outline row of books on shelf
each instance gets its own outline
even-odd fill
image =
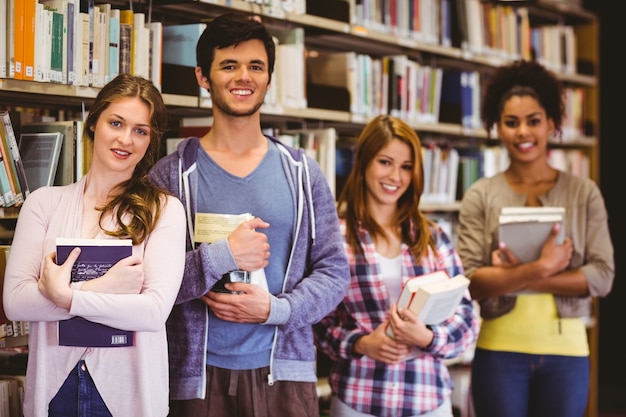
[[[13,344],[9,341],[7,344],[7,338],[15,338],[16,341],[22,336],[27,336],[29,333],[28,322],[24,321],[18,321],[6,320],[4,323],[0,324],[0,339],[1,339],[4,338],[4,345],[0,347],[7,347]],[[0,340],[1,345],[3,342],[2,340]]]
[[[0,169],[0,206],[5,207],[20,206],[32,191],[42,186],[59,185],[69,184],[81,178],[88,170],[92,155],[92,141],[83,139],[83,122],[78,120],[72,121],[61,121],[33,122],[21,124],[18,136],[11,120],[11,112],[3,109],[0,113],[1,124],[0,129],[0,155],[2,162]]]
[[[308,107],[348,111],[355,115],[369,117],[379,114],[389,114],[399,117],[412,124],[433,123],[448,123],[461,125],[465,129],[481,129],[480,113],[481,107],[482,86],[486,76],[478,71],[436,67],[423,64],[404,55],[376,57],[355,52],[309,52],[306,57],[306,91],[298,90],[297,82],[286,89],[293,96],[301,94]],[[563,128],[563,139],[571,140],[585,136],[585,90],[581,87],[566,86],[564,98],[568,112]],[[294,78],[277,76],[278,84],[281,79],[292,78],[286,82],[293,83]],[[289,62],[294,62],[300,54],[296,54]]]
[[[29,332],[29,322],[9,320],[4,313],[4,309],[0,308],[0,348],[11,347],[19,345],[25,345],[24,341],[27,339]],[[0,245],[0,302],[2,299],[4,281],[4,273],[6,266],[7,259],[9,255],[10,249],[10,245]]]
[[[505,148],[501,146],[454,147],[447,141],[442,142],[424,141],[423,146],[424,179],[425,187],[421,202],[425,204],[445,204],[460,201],[465,193],[476,180],[485,177],[490,177],[505,170],[509,163],[508,154]],[[549,148],[548,153],[549,164],[559,170],[586,178],[590,178],[590,158],[583,150],[575,148]]]
[[[577,53],[576,48],[576,35],[573,26],[556,24],[531,27],[531,21],[528,8],[523,5],[499,4],[477,0],[391,0],[387,1],[369,0],[362,0],[351,3],[351,24],[362,25],[367,29],[409,40],[448,47],[460,48],[471,55],[484,56],[503,61],[535,58],[554,71],[572,74],[576,72]]]
[[[146,14],[113,8],[109,3],[95,4],[93,0],[7,0],[0,3],[0,21],[6,22],[5,29],[0,31],[0,78],[9,78],[83,86],[100,87],[120,73],[131,73],[151,79],[157,86],[161,85],[162,22],[151,22]]]
[[[163,92],[199,96],[210,106],[210,94],[198,88],[195,77],[195,45],[206,24],[196,23],[163,26],[160,22],[151,22],[149,14],[117,9],[106,3],[94,5],[93,0],[10,0],[5,6],[6,32],[0,31],[0,65],[0,77],[63,83],[82,86],[102,86],[119,73],[128,72],[150,78]],[[320,108],[346,111],[366,117],[381,113],[399,116],[412,123],[457,123],[471,129],[480,127],[479,115],[482,75],[477,71],[464,71],[427,65],[405,55],[375,56],[354,52],[332,52],[306,49],[304,27],[271,28],[277,46],[274,82],[267,94],[265,107],[279,111],[281,107],[294,108]],[[582,88],[568,88],[568,125],[565,138],[584,136],[585,96]],[[438,14],[453,18],[444,5],[462,3],[467,11],[479,6],[502,14],[504,9],[520,12],[526,8],[483,3],[473,0],[424,0],[420,2],[407,1],[405,7],[436,9]],[[548,41],[529,35],[530,39],[539,39],[523,57],[533,57],[547,64],[550,58],[544,58],[536,51],[549,49],[547,45],[570,45],[575,43],[573,27],[557,26],[558,32],[568,33],[568,41]],[[36,13],[33,23],[41,17],[53,19],[48,23],[18,26],[15,22],[21,9],[17,5],[23,5],[23,17],[31,5]],[[60,34],[42,33],[43,29],[57,27]],[[549,27],[532,28],[532,33],[549,32]],[[463,28],[460,21],[440,26]],[[559,72],[573,72],[569,69],[550,67]],[[429,11],[418,14],[431,17],[434,12]],[[508,35],[501,34],[497,39],[509,39]],[[556,56],[569,55],[559,51]],[[508,21],[500,17],[491,20]],[[0,21],[3,10],[0,5]]]
[[[0,376],[0,417],[19,417],[23,416],[23,410],[22,406],[24,398],[25,378],[18,376],[6,375],[8,376]]]

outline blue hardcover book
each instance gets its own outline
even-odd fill
[[[71,281],[76,282],[88,280],[103,276],[117,261],[132,255],[132,243],[130,239],[89,239],[57,238],[56,245],[57,264],[62,264],[67,258],[72,249],[76,247],[81,247],[81,252],[72,269],[71,276]],[[122,330],[91,321],[79,316],[59,321],[58,335],[61,346],[106,347],[119,347],[132,346],[134,342],[134,331]]]
[[[120,34],[120,9],[113,9],[110,16],[109,25],[110,32],[109,33],[109,80],[111,80],[119,74]]]

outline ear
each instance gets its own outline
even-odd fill
[[[196,67],[195,69],[195,73],[198,85],[203,88],[209,90],[209,84],[208,79],[202,72],[202,71],[201,67]]]

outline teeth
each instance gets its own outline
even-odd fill
[[[400,187],[388,185],[386,184],[382,184],[383,188],[387,189],[391,191],[394,191],[398,189]]]
[[[252,93],[251,91],[247,90],[233,90],[232,93],[238,95],[251,95]]]
[[[525,143],[518,144],[518,147],[524,149],[525,149],[529,148],[533,146],[533,143],[529,142],[525,142]]]
[[[127,152],[118,150],[114,150],[114,152],[121,155],[126,156],[130,154],[130,152]]]

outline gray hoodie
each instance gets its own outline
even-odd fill
[[[268,383],[279,380],[316,382],[316,355],[313,339],[312,326],[336,307],[343,297],[350,279],[349,267],[343,249],[343,242],[339,230],[335,202],[327,182],[318,164],[299,150],[281,144],[276,138],[267,137],[278,145],[296,209],[292,247],[281,294],[271,297],[270,316],[264,324],[275,327]],[[170,398],[174,400],[204,398],[206,393],[206,343],[209,329],[207,305],[198,298],[207,293],[223,274],[236,268],[226,241],[219,241],[212,244],[204,243],[195,248],[193,243],[198,177],[196,161],[199,147],[199,138],[189,138],[178,145],[177,151],[161,159],[150,172],[150,178],[156,184],[169,190],[183,202],[187,215],[187,252],[184,278],[175,305],[167,322],[170,374]]]

